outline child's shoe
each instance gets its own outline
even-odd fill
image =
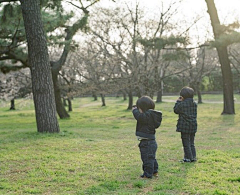
[[[195,158],[190,160],[192,161],[190,162],[196,162],[198,160]]]
[[[193,162],[189,159],[183,159],[178,162],[185,163],[189,163]]]
[[[140,178],[145,179],[151,179],[151,177],[148,177],[143,174],[143,175],[140,176]]]
[[[159,176],[158,172],[157,172],[153,174],[154,177],[158,177]]]

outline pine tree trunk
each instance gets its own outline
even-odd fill
[[[230,62],[228,57],[227,48],[226,46],[218,46],[217,49],[218,54],[220,63],[221,64],[221,68],[223,80],[223,88],[224,104],[224,108],[222,114],[235,114],[234,102],[233,87],[232,74],[231,69]],[[222,35],[221,29],[220,26],[221,25],[219,20],[218,15],[214,1],[215,0],[205,0],[207,4],[208,10],[210,17],[213,30],[215,39],[218,39],[220,35]]]
[[[20,0],[22,9],[22,12],[28,45],[28,55],[29,63],[31,67],[32,89],[36,116],[37,128],[38,132],[52,132],[52,133],[60,131],[56,114],[56,105],[54,99],[54,94],[52,78],[47,45],[45,34],[41,17],[40,6],[40,0]]]
[[[217,48],[217,50],[219,57],[223,79],[223,87],[224,105],[224,109],[222,113],[223,114],[235,114],[234,102],[233,87],[233,82],[231,69],[227,51],[227,48],[225,47],[220,47],[222,48]]]

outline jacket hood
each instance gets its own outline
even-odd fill
[[[162,119],[162,112],[160,111],[153,110],[149,110],[153,119],[155,128],[157,128],[161,125]]]

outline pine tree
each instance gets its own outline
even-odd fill
[[[212,42],[212,46],[216,47],[218,53],[219,59],[221,66],[222,75],[223,83],[224,108],[222,114],[235,114],[234,102],[233,87],[233,80],[231,68],[228,54],[227,47],[229,45],[236,42],[240,42],[240,33],[234,31],[234,28],[239,27],[239,23],[234,23],[228,26],[221,25],[218,16],[217,10],[215,5],[214,0],[205,0],[207,4],[208,9],[208,13],[209,13],[212,26],[215,40],[216,41]]]

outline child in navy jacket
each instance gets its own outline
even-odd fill
[[[159,111],[154,111],[155,105],[154,101],[151,98],[147,96],[143,96],[137,100],[136,106],[133,107],[132,112],[134,116],[137,121],[136,130],[136,135],[139,141],[140,141],[139,146],[141,157],[143,164],[142,166],[143,170],[143,175],[141,175],[141,178],[152,178],[152,176],[158,176],[158,164],[156,158],[157,144],[155,139],[155,135],[156,129],[160,126],[162,119],[162,113]]]

